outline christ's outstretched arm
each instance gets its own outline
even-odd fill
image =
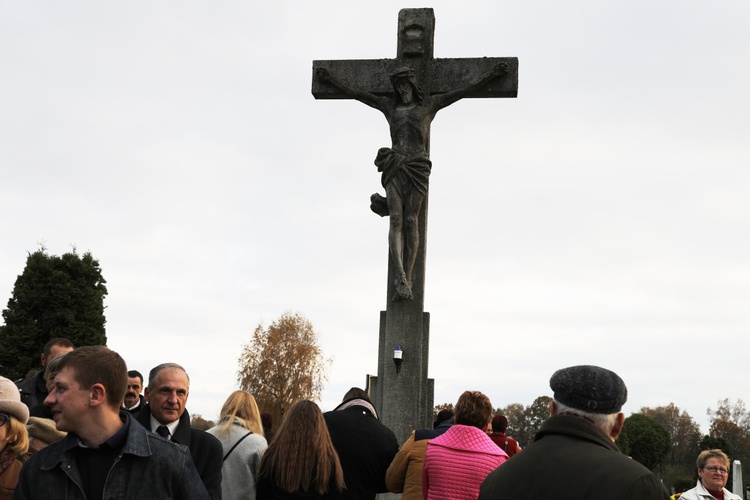
[[[436,107],[435,111],[439,110],[450,105],[480,89],[497,77],[507,74],[509,70],[509,64],[506,62],[500,62],[489,72],[476,82],[465,87],[434,96],[432,99],[433,106]]]
[[[323,82],[329,83],[335,86],[346,94],[359,101],[378,110],[383,111],[383,106],[390,100],[387,98],[379,97],[371,93],[354,87],[335,76],[326,68],[319,67],[316,70],[317,77]]]

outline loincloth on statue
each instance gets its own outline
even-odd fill
[[[390,148],[383,147],[379,149],[376,158],[374,162],[377,167],[379,172],[382,172],[381,181],[382,186],[385,187],[392,182],[396,182],[400,188],[411,186],[423,195],[427,194],[429,176],[431,171],[431,161],[424,156],[408,157]]]

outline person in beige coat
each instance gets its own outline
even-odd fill
[[[393,459],[386,473],[386,485],[390,493],[403,493],[402,500],[423,500],[422,477],[424,460],[426,453],[428,442],[432,439],[443,434],[453,425],[454,419],[450,418],[440,423],[435,429],[419,430],[412,431],[410,436]]]

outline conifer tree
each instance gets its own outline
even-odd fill
[[[40,367],[40,354],[45,344],[53,338],[67,338],[76,346],[106,344],[104,305],[103,301],[107,291],[98,261],[89,252],[79,256],[74,250],[61,256],[50,256],[43,248],[29,255],[23,272],[16,280],[11,298],[2,313],[4,324],[0,326],[0,373],[8,378],[15,379],[23,377],[29,370]]]

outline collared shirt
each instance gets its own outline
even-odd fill
[[[161,425],[165,425],[168,429],[170,433],[169,439],[171,442],[173,436],[177,429],[179,425],[180,421],[179,419],[167,424],[163,424],[158,421],[152,414],[150,417],[150,431],[156,433],[156,431]]]
[[[129,408],[124,405],[124,402],[123,405],[123,409],[132,412],[136,409],[141,405],[141,398],[139,397],[136,402],[133,406]]]

